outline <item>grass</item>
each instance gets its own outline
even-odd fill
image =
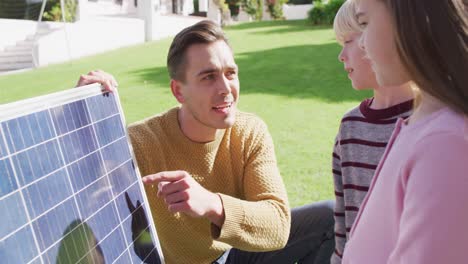
[[[331,172],[331,151],[335,135],[342,115],[366,96],[371,96],[368,92],[357,92],[352,89],[341,64],[337,59],[340,48],[334,41],[333,31],[327,27],[312,27],[304,21],[281,21],[277,22],[258,22],[233,26],[225,29],[236,54],[236,60],[240,69],[241,91],[240,110],[255,113],[265,120],[274,139],[279,166],[285,182],[292,206],[297,206],[324,199],[333,199],[333,184]],[[63,64],[50,66],[19,74],[0,76],[0,104],[51,92],[67,89],[74,86],[78,76],[92,69],[102,69],[113,74],[119,82],[119,91],[127,122],[130,123],[163,111],[177,104],[168,89],[169,78],[164,64],[171,39],[159,41],[121,49]]]

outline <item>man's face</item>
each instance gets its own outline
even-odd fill
[[[223,41],[218,41],[208,44],[196,44],[189,47],[186,53],[185,81],[174,81],[179,90],[174,93],[176,97],[181,104],[186,118],[188,123],[192,129],[197,129],[201,131],[208,129],[224,129],[232,126],[235,121],[239,91],[238,69],[231,50],[229,46]]]

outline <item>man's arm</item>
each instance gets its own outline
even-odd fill
[[[221,228],[224,222],[224,209],[220,197],[216,194],[209,191],[204,188],[197,182],[185,171],[167,171],[143,177],[143,183],[149,185],[154,184],[158,184],[158,191],[157,195],[164,200],[169,210],[173,213],[179,212],[187,214],[193,217],[206,217],[215,225],[220,228]]]
[[[214,229],[213,237],[219,241],[224,242],[242,250],[251,251],[269,251],[283,248],[287,242],[291,225],[290,212],[286,190],[277,166],[273,142],[266,125],[262,120],[256,118],[250,121],[255,122],[245,139],[244,164],[244,172],[242,181],[243,197],[240,199],[223,194],[219,194],[224,205],[225,219],[223,227],[219,230]]]
[[[243,199],[220,193],[213,193],[200,186],[186,171],[168,171],[146,176],[142,179],[146,185],[158,185],[158,196],[163,198],[171,212],[182,212],[194,217],[205,217],[212,222],[212,234],[213,238],[239,249],[251,251],[269,251],[282,248],[287,243],[290,227],[290,212],[285,188],[278,170],[275,157],[273,143],[264,123],[259,119],[246,143],[249,147],[245,151],[244,172],[242,176]]]

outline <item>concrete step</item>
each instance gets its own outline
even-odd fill
[[[0,63],[4,63],[25,62],[31,62],[33,61],[33,57],[32,54],[28,53],[22,54],[14,54],[4,53],[0,53]]]
[[[3,51],[6,52],[31,52],[33,48],[33,46],[6,46]]]
[[[1,55],[8,56],[19,56],[28,55],[32,54],[32,50],[31,49],[23,50],[18,50],[13,49],[9,50],[0,50],[0,57]]]
[[[23,69],[29,68],[33,68],[34,66],[32,62],[23,62],[21,63],[0,63],[0,71],[7,71]]]
[[[31,47],[31,49],[34,45],[34,42],[36,41],[33,40],[20,40],[22,41],[18,41],[16,44],[17,47]]]
[[[25,40],[28,41],[34,41],[39,38],[43,36],[47,35],[52,32],[56,30],[54,29],[48,29],[44,30],[38,31],[34,34],[31,34],[26,36]]]
[[[25,40],[28,41],[35,41],[38,37],[42,36],[40,35],[36,34],[38,35],[30,35],[26,36]]]
[[[52,29],[49,27],[41,26],[37,28],[36,34],[44,35],[49,33],[49,32],[53,30],[54,29]]]

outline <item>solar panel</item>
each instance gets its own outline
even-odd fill
[[[117,93],[102,93],[98,84],[0,106],[0,263],[125,263],[163,263],[160,246],[140,177],[136,168],[126,132],[122,111]]]

